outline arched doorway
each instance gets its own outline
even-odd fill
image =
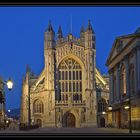
[[[64,114],[63,119],[63,127],[68,127],[72,128],[75,127],[76,123],[76,121],[75,117],[72,113],[68,112]]]
[[[42,120],[41,119],[37,119],[36,122],[40,128],[42,125]]]
[[[100,125],[101,127],[105,127],[105,118],[101,118],[100,121]]]

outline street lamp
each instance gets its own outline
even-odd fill
[[[128,105],[123,107],[125,108],[123,109],[127,109],[125,110],[129,109],[129,106]]]
[[[131,102],[129,97],[129,105],[125,105],[124,108],[125,110],[129,110],[129,133],[132,133],[132,129],[131,120]]]
[[[102,113],[103,115],[107,113],[105,112],[104,110]]]
[[[132,133],[132,129],[131,120],[131,90],[129,93],[129,133]]]
[[[9,79],[6,83],[9,90],[11,91],[12,87],[13,87],[13,83],[11,79],[9,77]]]
[[[112,111],[112,106],[110,104],[108,107],[109,112],[110,111]]]
[[[9,80],[5,82],[4,83],[1,79],[0,81],[0,85],[3,85],[3,86],[7,85],[7,87],[11,92],[11,90],[13,87],[13,83],[10,77]],[[4,118],[4,128],[5,126],[5,114],[6,116],[5,111],[5,93],[4,91],[2,95],[2,91],[1,92],[0,104],[1,103],[3,103],[4,107],[3,106],[4,112],[4,116],[3,114]],[[3,89],[3,87],[1,86],[1,90],[4,90]]]
[[[5,82],[4,83],[1,79],[0,82],[0,84],[7,85],[7,87],[10,91],[13,87],[13,83],[10,77],[9,80]]]

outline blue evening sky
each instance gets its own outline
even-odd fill
[[[13,79],[14,83],[14,87],[12,91],[8,91],[5,86],[6,98],[6,109],[20,107],[20,101],[22,89],[22,77],[25,76],[26,66],[28,63],[35,74],[39,75],[42,70],[44,66],[44,56],[43,52],[44,42],[44,32],[48,25],[48,21],[50,20],[56,33],[57,33],[58,27],[61,24],[64,36],[68,34],[70,30],[70,20],[72,15],[72,32],[74,36],[79,37],[80,27],[81,29],[82,24],[87,28],[88,20],[90,19],[93,28],[95,32],[96,38],[96,52],[97,50],[96,58],[96,62],[97,68],[99,68],[102,74],[107,72],[107,68],[105,64],[111,48],[115,38],[122,35],[134,33],[140,25],[140,7],[0,7],[0,48],[1,52],[0,57],[0,74],[4,80],[8,80],[9,76]]]

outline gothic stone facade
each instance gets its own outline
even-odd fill
[[[109,69],[110,81],[110,102],[113,108],[112,113],[112,123],[115,127],[128,128],[129,126],[130,117],[131,117],[132,127],[134,129],[139,129],[140,127],[140,29],[138,29],[135,33],[118,37],[116,39],[113,46],[110,54],[107,61],[107,65]]]
[[[21,112],[20,123],[28,123],[28,111],[29,107],[28,102],[29,96],[30,94],[30,103],[31,117],[32,123],[37,123],[41,125],[41,127],[89,127],[96,126],[97,121],[96,104],[96,98],[95,75],[96,64],[95,61],[96,56],[95,41],[95,35],[89,20],[89,22],[86,31],[82,26],[80,33],[80,38],[76,38],[70,33],[64,39],[61,27],[59,27],[57,35],[57,40],[55,40],[55,33],[50,22],[44,36],[44,55],[45,63],[44,68],[41,74],[37,77],[32,74],[28,68],[25,78],[23,80],[22,90],[21,105]]]

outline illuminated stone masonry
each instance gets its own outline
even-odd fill
[[[138,29],[137,31],[131,34],[118,37],[115,40],[106,64],[108,66],[110,78],[110,102],[112,106],[112,123],[115,127],[122,128],[130,128],[129,124],[130,126],[131,124],[132,129],[140,129],[140,30]]]
[[[102,94],[106,92],[105,99],[107,103],[108,97],[109,89],[107,88],[108,82],[100,73],[96,68],[96,51],[95,34],[89,21],[88,25],[85,31],[82,26],[80,33],[80,38],[75,38],[71,33],[64,37],[62,31],[61,27],[59,27],[57,35],[57,40],[55,40],[55,34],[52,27],[50,22],[44,36],[44,68],[41,74],[38,76],[33,75],[28,67],[26,75],[23,81],[22,89],[21,114],[20,122],[24,124],[28,124],[28,102],[27,98],[30,93],[30,100],[31,116],[32,124],[38,124],[42,127],[74,127],[78,128],[83,127],[90,127],[97,126],[97,111],[98,106],[97,103],[96,84],[100,85],[104,89]],[[101,98],[101,96],[98,97]]]

